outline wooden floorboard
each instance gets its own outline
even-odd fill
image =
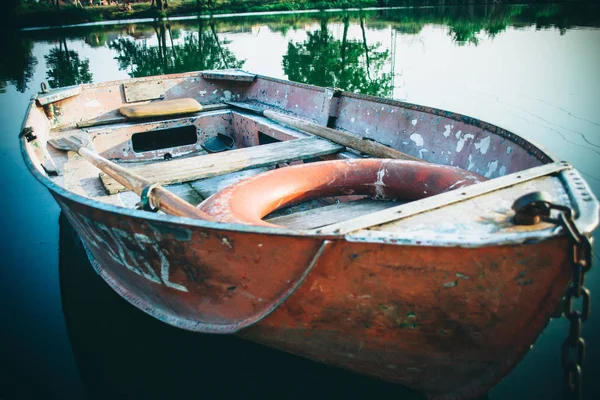
[[[389,201],[377,201],[368,199],[349,202],[345,202],[326,206],[305,211],[297,212],[292,214],[264,219],[268,222],[294,229],[306,230],[307,229],[314,229],[346,220],[359,217],[363,215],[382,210],[401,204],[401,203]]]
[[[335,153],[342,151],[344,147],[326,140],[312,137],[239,149],[200,156],[168,161],[163,161],[150,164],[130,167],[132,171],[153,182],[165,185],[170,184],[188,182],[245,170],[274,165],[285,162],[307,159]],[[111,194],[117,193],[126,190],[123,186],[106,174],[99,174],[106,190]],[[121,164],[126,168],[126,164]]]

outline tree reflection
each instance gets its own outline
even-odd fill
[[[198,32],[189,32],[184,34],[182,44],[175,44],[174,40],[179,35],[174,35],[168,22],[158,22],[153,25],[158,42],[158,46],[151,46],[145,41],[139,42],[126,38],[120,38],[108,45],[118,52],[117,59],[120,69],[128,71],[130,77],[139,77],[200,70],[230,68],[239,68],[244,64],[244,60],[237,60],[236,56],[225,46],[231,42],[218,37],[215,22],[211,20],[208,24],[203,20],[199,20]]]
[[[22,38],[18,35],[14,35],[14,32],[9,32],[1,42],[0,49],[1,58],[0,59],[0,93],[4,93],[9,83],[15,87],[19,92],[24,93],[27,89],[33,77],[37,60],[32,54],[33,41]]]
[[[58,46],[52,48],[47,55],[44,56],[48,69],[46,75],[50,87],[54,88],[74,85],[92,82],[92,75],[89,69],[89,59],[81,60],[77,52],[68,49],[66,39],[60,39]]]
[[[343,19],[343,32],[341,40],[336,40],[327,27],[328,17],[320,18],[320,28],[314,32],[307,32],[308,39],[301,43],[288,42],[288,51],[283,57],[283,68],[289,79],[298,82],[314,84],[320,86],[329,86],[342,88],[349,91],[381,96],[389,95],[392,89],[392,74],[383,71],[385,66],[391,61],[389,50],[379,50],[381,43],[367,44],[364,21],[361,16],[362,40],[348,39],[348,30],[350,23],[350,16],[346,14]]]

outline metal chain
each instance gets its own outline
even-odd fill
[[[590,316],[590,292],[584,285],[585,273],[589,271],[592,265],[592,240],[587,236],[580,233],[574,222],[573,212],[570,208],[549,202],[547,197],[542,193],[532,193],[517,200],[513,206],[517,223],[526,224],[531,224],[543,221],[560,225],[572,241],[572,281],[566,292],[563,314],[570,324],[569,333],[561,348],[561,357],[564,370],[564,389],[563,398],[567,400],[582,400],[582,374],[586,348],[584,339],[581,337],[582,325]],[[581,301],[580,310],[574,308],[574,301]],[[551,210],[556,210],[559,218],[551,218]]]
[[[592,266],[592,253],[591,238],[581,234],[574,223],[571,209],[549,204],[550,208],[559,210],[558,222],[569,236],[573,244],[573,257],[572,282],[566,293],[564,315],[570,324],[569,333],[562,346],[562,364],[565,372],[563,399],[582,400],[582,373],[586,347],[585,342],[581,335],[582,325],[590,316],[590,292],[584,285],[585,274]],[[574,305],[574,300],[581,301],[581,310],[575,310]]]

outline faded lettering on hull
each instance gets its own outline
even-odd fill
[[[76,215],[67,207],[61,207],[89,246],[107,255],[116,263],[122,265],[130,271],[157,284],[163,284],[167,287],[181,291],[189,292],[184,285],[170,281],[170,265],[167,256],[157,243],[160,239],[160,233],[154,230],[153,237],[139,233],[132,233],[116,228],[111,228],[100,222],[81,215]],[[160,260],[160,276],[151,264],[150,260]],[[152,254],[153,251],[156,255],[152,257],[145,257],[141,254]]]

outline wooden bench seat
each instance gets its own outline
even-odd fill
[[[281,216],[270,218],[267,216],[264,220],[270,223],[287,227],[288,228],[305,230],[318,228],[350,219],[399,205],[401,203],[389,201],[379,201],[368,199],[364,199],[351,202],[344,202]]]
[[[239,149],[223,152],[168,161],[161,161],[150,164],[140,165],[130,167],[131,170],[149,180],[163,185],[193,181],[239,171],[274,165],[281,163],[298,160],[302,160],[335,153],[345,150],[343,146],[318,138],[312,137]],[[126,190],[123,186],[106,174],[101,173],[100,177],[105,188],[111,195]],[[126,168],[126,164],[121,164]]]

